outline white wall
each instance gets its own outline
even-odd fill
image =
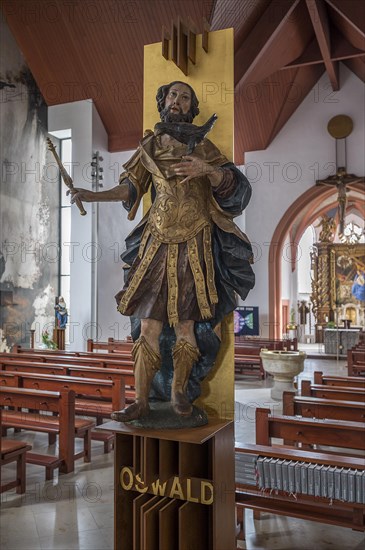
[[[361,80],[341,64],[340,71],[341,91],[331,93],[327,74],[322,77],[271,144],[265,151],[250,152],[245,154],[245,163],[246,173],[253,186],[253,195],[246,212],[246,232],[253,243],[257,256],[257,261],[254,267],[256,275],[256,285],[247,298],[246,306],[259,306],[262,335],[268,335],[268,291],[269,287],[268,272],[268,252],[274,231],[284,213],[296,199],[315,183],[315,179],[324,178],[335,172],[335,140],[327,133],[327,123],[334,116],[341,114],[349,115],[354,121],[353,133],[347,139],[347,171],[359,175],[365,175],[364,158],[365,143],[364,130],[364,86]]]
[[[71,281],[69,313],[70,314],[69,323],[70,349],[77,350],[85,349],[85,340],[91,336],[92,306],[92,269],[91,271],[93,249],[91,245],[92,241],[92,208],[86,203],[85,208],[87,212],[87,216],[81,216],[77,207],[72,207],[71,218],[71,242],[69,246],[70,274]],[[50,107],[48,111],[48,130],[52,132],[70,128],[73,148],[72,175],[75,187],[91,188],[90,166],[92,150],[92,101],[86,100]]]
[[[120,314],[116,309],[117,305],[114,295],[123,287],[124,282],[122,266],[123,264],[120,255],[125,249],[124,239],[138,223],[141,215],[137,215],[133,222],[128,221],[127,212],[120,203],[99,203],[99,243],[102,248],[102,257],[98,264],[98,315],[99,339],[106,340],[109,336],[118,339],[123,339],[130,334],[130,323],[129,318]],[[123,172],[123,165],[132,155],[134,151],[120,153],[109,153],[108,164],[104,163],[105,178],[104,189],[111,188],[118,184],[119,174]]]
[[[82,217],[75,205],[72,209],[71,222],[70,266],[71,282],[69,313],[70,350],[86,350],[86,338],[97,338],[104,341],[110,336],[120,339],[130,334],[129,318],[121,315],[116,309],[115,295],[123,286],[122,262],[120,256],[125,247],[124,239],[140,219],[140,211],[132,224],[127,219],[127,213],[120,203],[84,203],[87,215]],[[93,188],[91,169],[92,154],[98,150],[103,158],[104,179],[102,191],[118,184],[119,175],[123,170],[122,166],[134,152],[108,153],[108,136],[98,113],[92,101],[88,100],[49,107],[49,132],[71,129],[73,156],[72,175],[75,187]]]

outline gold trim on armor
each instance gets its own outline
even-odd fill
[[[167,276],[168,290],[167,313],[170,326],[175,326],[179,322],[178,309],[178,272],[177,268],[178,252],[178,244],[168,244],[167,263]]]
[[[151,242],[145,255],[138,266],[119,304],[117,309],[123,314],[127,308],[132,297],[136,291],[140,284],[146,272],[156,253],[160,247],[161,243],[152,238],[151,237]]]
[[[138,255],[141,259],[143,256],[144,252],[148,239],[149,238],[151,234],[148,224],[147,223],[143,232],[139,249]]]
[[[208,301],[206,292],[206,288],[204,276],[199,260],[198,254],[198,250],[196,238],[195,237],[187,242],[189,263],[192,271],[195,283],[197,299],[202,318],[205,319],[211,318],[212,316],[211,310]]]
[[[210,226],[204,226],[203,237],[204,258],[206,266],[207,274],[206,273],[208,291],[210,302],[214,304],[218,303],[218,296],[214,278],[215,278],[215,274],[213,261],[211,239],[211,230]]]

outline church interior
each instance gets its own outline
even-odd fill
[[[365,525],[365,251],[365,4],[359,0],[48,0],[0,0],[0,154],[2,175],[0,186],[0,400],[1,474],[0,543],[3,550],[74,549],[116,550],[363,549]],[[214,203],[229,232],[251,242],[252,259],[242,254],[236,241],[231,241],[234,259],[254,272],[255,283],[242,300],[231,279],[227,285],[237,302],[213,329],[203,316],[199,322],[211,330],[207,347],[220,339],[210,371],[200,377],[193,411],[204,409],[208,424],[189,427],[183,412],[180,429],[143,428],[115,420],[114,412],[138,400],[135,340],[141,341],[134,316],[117,311],[115,297],[132,271],[132,283],[157,235],[144,224],[155,197],[146,194],[132,211],[124,199],[70,201],[73,187],[101,194],[127,181],[136,195],[133,161],[142,149],[142,165],[147,171],[144,144],[155,137],[159,116],[155,99],[157,88],[172,82],[188,83],[198,96],[200,112],[193,126],[199,130],[214,113],[218,116],[208,135],[222,158],[217,171],[234,173],[234,181],[248,181],[253,193],[246,207],[228,216],[217,198]],[[230,278],[216,267],[223,250],[206,246],[207,229],[219,223],[213,218],[189,243],[170,244],[171,232],[156,253],[158,259],[167,249],[168,311],[172,309],[170,272],[183,268],[170,251],[186,249],[193,270],[193,244],[205,261],[206,294],[213,305],[214,285],[209,279],[210,257],[220,299],[219,277]],[[128,259],[134,248],[142,261],[133,272]],[[197,225],[200,214],[185,211],[186,225]],[[195,327],[200,365],[203,335]],[[171,342],[170,331],[160,338],[160,349]],[[225,175],[211,195],[216,197],[229,176]],[[165,478],[170,480],[156,493],[153,486]],[[193,275],[199,307],[199,278]],[[172,404],[175,380],[168,379]],[[141,234],[137,249],[133,231]]]

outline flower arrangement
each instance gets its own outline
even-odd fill
[[[57,347],[56,343],[52,340],[50,338],[49,334],[47,330],[44,330],[42,333],[42,344],[43,344],[45,348],[50,349],[56,350],[57,348]]]
[[[6,338],[4,335],[3,329],[0,329],[0,352],[4,352],[8,353],[11,351],[9,346],[7,344]]]
[[[297,326],[295,318],[295,310],[293,306],[290,311],[290,320],[288,324],[287,325],[287,329],[289,330],[293,330],[297,329]]]

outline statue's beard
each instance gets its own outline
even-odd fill
[[[185,114],[181,112],[177,113],[174,113],[170,112],[171,106],[168,106],[163,109],[160,113],[160,117],[162,122],[173,123],[178,123],[183,122],[188,123],[192,123],[192,122],[194,118],[190,110],[187,114]]]

